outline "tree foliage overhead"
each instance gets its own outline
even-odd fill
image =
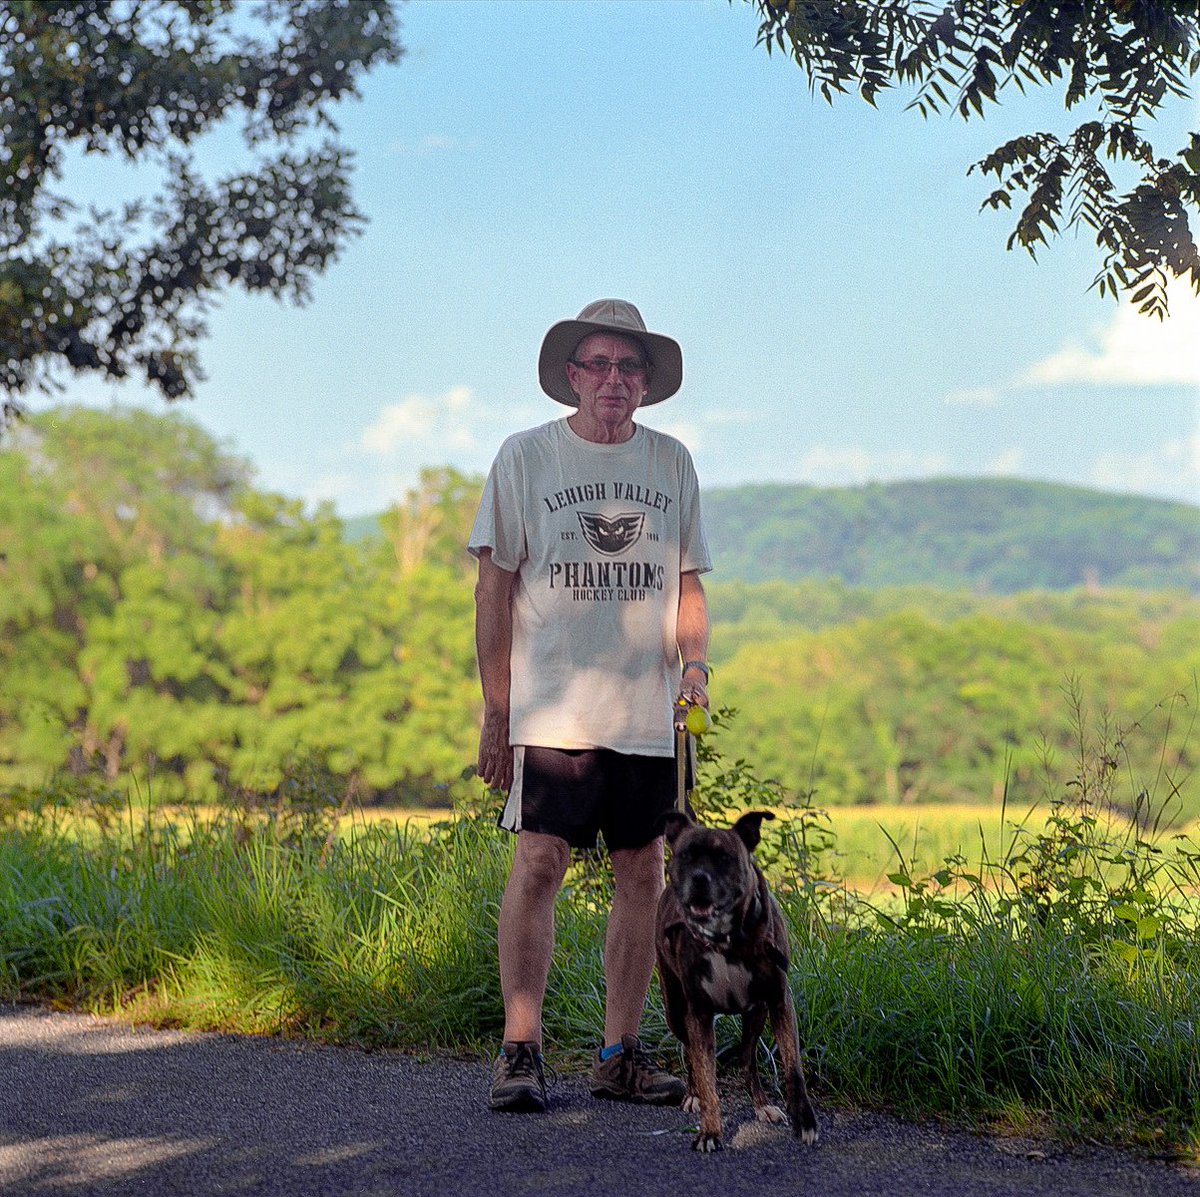
[[[1200,212],[1200,131],[1173,156],[1162,157],[1141,130],[1169,97],[1187,97],[1189,77],[1200,67],[1200,20],[1196,0],[754,0],[760,16],[759,43],[792,56],[827,101],[852,89],[873,106],[879,93],[898,84],[916,90],[911,106],[924,116],[952,109],[964,118],[982,115],[1007,86],[1064,84],[1067,109],[1094,100],[1100,114],[1064,138],[1042,131],[1011,139],[970,168],[997,176],[999,184],[982,206],[1011,208],[1015,196],[1024,200],[1007,247],[1021,246],[1032,255],[1051,236],[1080,225],[1092,230],[1103,261],[1093,283],[1103,295],[1128,292],[1141,311],[1162,317],[1167,313],[1166,284],[1170,277],[1185,277],[1200,295],[1200,255],[1188,218]],[[1131,190],[1120,191],[1111,167],[1128,162],[1141,178]]]
[[[357,93],[357,82],[373,65],[398,59],[397,24],[390,0],[268,0],[252,5],[213,0],[0,0],[0,389],[5,415],[12,415],[21,391],[51,386],[56,366],[118,378],[139,374],[169,399],[187,395],[200,374],[194,345],[204,331],[203,315],[214,294],[231,284],[303,302],[317,276],[364,222],[350,198],[348,153],[333,138],[332,103]],[[69,149],[160,167],[165,181],[160,191],[114,211],[83,211],[57,191]],[[195,163],[195,142],[224,121],[238,120],[256,159],[253,169],[207,180]],[[331,134],[320,146],[303,144],[314,127]]]

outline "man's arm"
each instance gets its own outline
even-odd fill
[[[478,579],[475,589],[476,619],[475,623],[477,659],[484,701],[484,714],[476,771],[488,786],[505,790],[511,786],[513,764],[509,733],[510,679],[510,654],[512,639],[512,596],[517,575],[494,564],[490,549],[482,549],[478,559]]]
[[[699,573],[694,570],[681,573],[676,637],[682,661],[706,661],[709,643],[709,623],[706,600]],[[679,696],[691,704],[708,705],[707,678],[703,670],[693,667],[684,671],[681,682]]]

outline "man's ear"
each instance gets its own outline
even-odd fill
[[[775,815],[769,811],[753,811],[745,814],[738,819],[731,829],[742,841],[750,851],[753,851],[760,841],[761,835],[761,822],[765,819],[774,819]]]
[[[672,847],[683,832],[690,827],[695,826],[694,820],[686,813],[675,810],[671,810],[663,814],[658,821],[658,830],[665,835],[667,843]]]

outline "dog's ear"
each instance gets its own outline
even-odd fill
[[[760,841],[761,835],[761,822],[765,819],[774,819],[775,815],[769,811],[753,811],[745,814],[738,819],[731,829],[742,841],[750,851],[753,851]]]
[[[671,810],[660,816],[657,822],[658,830],[665,835],[668,845],[673,847],[680,834],[688,828],[695,825],[694,821],[688,813],[675,810]]]

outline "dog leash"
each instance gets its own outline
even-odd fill
[[[686,770],[686,760],[689,749],[689,734],[684,721],[689,705],[686,699],[680,698],[675,705],[676,712],[674,724],[675,732],[676,794],[675,809],[681,813],[685,813],[687,808]]]

